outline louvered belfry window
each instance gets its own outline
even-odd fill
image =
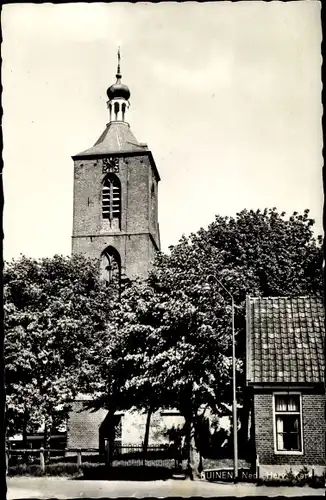
[[[108,175],[104,180],[103,184],[102,197],[102,215],[104,219],[108,219],[111,221],[114,219],[120,219],[121,207],[121,192],[120,181],[116,176],[112,175]]]

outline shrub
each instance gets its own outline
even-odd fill
[[[31,476],[66,476],[75,476],[80,474],[80,470],[76,464],[62,463],[56,464],[49,464],[45,466],[45,471],[42,471],[39,465],[27,464],[20,464],[13,466],[9,466],[8,471],[8,476],[24,476],[22,475]]]
[[[108,471],[108,467],[104,464],[100,464],[88,462],[89,463],[86,463],[82,464],[81,469],[82,475],[83,473],[83,478],[88,479],[107,479]]]
[[[325,488],[326,486],[326,484],[325,479],[326,481],[325,472],[322,476],[318,476],[314,475],[311,477],[307,478],[307,483],[310,487],[315,488]]]
[[[44,475],[44,473],[41,469],[39,465],[29,464],[16,464],[18,465],[9,466],[8,471],[8,476],[40,476]]]
[[[58,463],[56,464],[50,464],[45,466],[45,475],[50,476],[73,476],[80,475],[80,468],[76,465],[78,464],[68,463]]]

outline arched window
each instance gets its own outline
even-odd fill
[[[100,265],[101,267],[101,278],[105,280],[108,284],[114,281],[117,285],[120,283],[121,269],[121,261],[120,256],[117,250],[113,247],[109,246],[102,252]]]
[[[115,117],[117,121],[117,119],[120,107],[118,102],[116,102],[114,103],[114,107]]]
[[[102,215],[103,219],[109,219],[112,223],[113,219],[120,219],[121,211],[121,185],[118,177],[113,174],[108,174],[104,179],[103,183],[102,194]]]

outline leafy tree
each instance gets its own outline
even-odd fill
[[[71,401],[81,389],[79,375],[83,373],[88,352],[93,346],[94,338],[99,331],[105,331],[109,312],[113,303],[117,301],[116,294],[112,288],[107,288],[99,279],[97,261],[88,259],[83,256],[64,257],[56,255],[52,258],[34,259],[23,256],[4,265],[4,305],[5,349],[6,415],[8,436],[22,431],[25,443],[27,431],[35,429],[41,425],[45,426],[45,443],[49,442],[51,429],[64,421],[68,413]]]
[[[245,349],[245,295],[258,296],[271,296],[321,294],[323,290],[322,275],[322,237],[314,237],[313,229],[314,221],[309,218],[309,210],[305,210],[303,214],[294,213],[288,218],[274,208],[261,211],[243,210],[235,218],[216,216],[215,221],[206,229],[201,229],[187,238],[183,237],[177,245],[170,248],[170,256],[159,255],[154,269],[149,281],[152,286],[161,286],[169,294],[177,290],[182,291],[193,305],[205,313],[205,317],[212,329],[212,340],[218,331],[224,330],[230,350],[231,342],[230,300],[216,280],[221,281],[234,297],[236,308],[235,321],[237,341],[237,356],[239,360],[238,381],[238,389],[239,401],[244,403],[244,408],[240,414],[243,434],[247,435],[247,424],[248,412],[243,398]],[[207,295],[204,284],[210,283],[210,291]],[[222,394],[226,396],[230,385],[226,385]],[[211,311],[204,310],[202,305],[209,305]],[[208,363],[204,354],[201,361]],[[231,402],[231,390],[228,395]],[[224,296],[224,304],[220,300]],[[215,319],[220,319],[218,324]]]
[[[295,213],[287,219],[283,213],[268,209],[264,211],[242,211],[234,218],[218,216],[209,227],[187,237],[183,236],[177,245],[171,247],[169,255],[158,253],[153,270],[145,282],[137,281],[132,284],[123,279],[119,296],[114,286],[106,287],[98,279],[98,263],[80,256],[35,260],[24,257],[5,266],[4,279],[6,347],[5,351],[7,390],[7,421],[11,433],[45,422],[48,429],[56,422],[60,422],[67,413],[71,399],[80,391],[93,393],[92,407],[105,407],[112,416],[116,410],[134,407],[148,411],[145,442],[146,449],[151,412],[160,407],[175,407],[184,417],[189,466],[191,435],[199,432],[200,412],[203,407],[210,407],[217,415],[228,409],[232,399],[231,370],[231,315],[229,299],[219,284],[219,279],[234,297],[236,308],[235,322],[237,343],[238,401],[244,405],[240,415],[242,434],[247,435],[248,408],[244,397],[245,311],[245,295],[260,296],[322,294],[322,240],[313,236],[313,223],[307,210],[301,215]]]
[[[201,405],[209,403],[216,410],[217,392],[221,398],[230,380],[228,375],[230,360],[227,353],[228,343],[225,333],[225,319],[222,313],[223,299],[215,307],[213,315],[211,304],[203,304],[198,289],[196,290],[201,308],[195,307],[183,292],[178,289],[166,291],[157,285],[146,283],[136,282],[121,293],[121,302],[112,316],[106,334],[97,340],[87,378],[96,400],[92,402],[92,406],[113,405],[112,412],[118,409],[128,409],[132,406],[147,410],[149,414],[160,407],[177,407],[185,419],[186,425],[185,431],[187,447],[190,453],[191,428]],[[145,450],[148,442],[148,431],[150,418],[148,418],[144,443]]]
[[[118,347],[125,346],[119,355],[112,355],[111,361],[98,359],[99,366],[104,368],[102,376],[105,381],[105,370],[114,363],[116,373],[129,372],[129,376],[123,381],[125,391],[130,393],[129,401],[140,407],[174,406],[185,417],[187,441],[189,446],[191,433],[196,423],[199,410],[203,405],[208,405],[217,413],[221,412],[232,402],[231,377],[231,315],[229,298],[218,283],[219,279],[234,297],[236,308],[235,322],[237,343],[237,383],[238,401],[244,405],[240,413],[242,438],[247,435],[248,413],[248,399],[244,398],[245,312],[245,295],[263,296],[317,294],[322,292],[322,237],[314,238],[313,229],[314,220],[310,219],[308,209],[301,215],[295,213],[287,219],[284,213],[280,214],[275,209],[260,211],[241,211],[235,218],[218,216],[209,227],[187,237],[182,237],[178,244],[170,248],[170,255],[159,253],[153,270],[146,283],[136,284],[121,295],[120,322],[117,327],[123,340]]]

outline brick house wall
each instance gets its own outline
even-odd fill
[[[70,412],[67,427],[67,448],[99,448],[99,429],[107,413],[107,411],[103,409],[94,412],[90,410],[85,410],[83,401],[75,401],[72,405],[72,411]]]
[[[280,473],[290,469],[290,466],[293,470],[300,470],[304,465],[311,469],[312,467],[321,473],[325,470],[325,438],[326,432],[325,409],[326,398],[324,394],[313,394],[302,391],[302,412],[303,434],[303,455],[297,455],[285,454],[279,455],[274,453],[273,391],[268,391],[254,394],[254,411],[255,441],[256,453],[259,459],[261,474],[264,475],[274,470]]]

